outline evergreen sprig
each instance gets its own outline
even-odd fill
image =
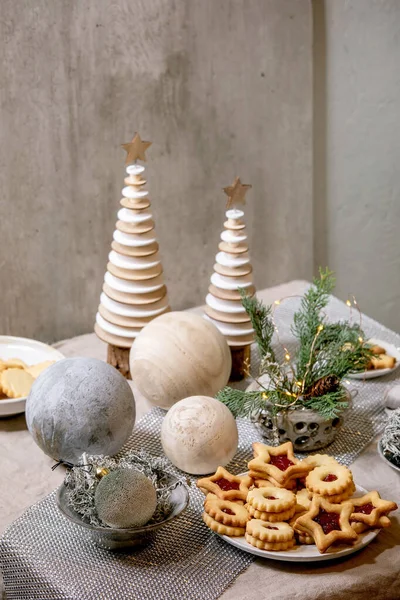
[[[291,331],[299,343],[290,372],[287,363],[281,364],[277,359],[272,346],[272,340],[275,329],[272,317],[272,306],[266,306],[259,300],[247,296],[245,290],[241,290],[242,303],[248,314],[255,332],[255,339],[260,352],[260,377],[264,374],[268,375],[269,381],[260,391],[246,392],[225,387],[217,396],[231,411],[236,416],[250,416],[268,406],[275,414],[290,407],[304,407],[318,411],[325,419],[334,419],[347,406],[346,391],[341,382],[349,372],[365,369],[373,354],[364,341],[364,334],[360,326],[346,321],[329,324],[323,312],[329,301],[329,297],[335,285],[334,274],[328,269],[320,269],[319,276],[305,293],[298,309],[294,315]]]
[[[275,354],[272,345],[272,339],[274,332],[274,326],[271,318],[272,308],[273,307],[264,305],[262,302],[255,297],[250,297],[246,294],[246,290],[240,287],[241,300],[244,307],[250,318],[255,334],[255,340],[258,346],[260,353],[260,358],[263,359],[265,355],[269,355],[271,361],[275,363]]]
[[[265,400],[262,391],[248,392],[235,389],[229,387],[225,387],[217,393],[216,398],[226,405],[232,413],[234,417],[246,417],[261,410],[265,407]]]
[[[313,350],[313,344],[318,328],[324,327],[325,319],[321,311],[326,307],[329,301],[329,295],[335,287],[335,279],[332,272],[327,269],[324,270],[320,269],[320,277],[314,279],[313,284],[306,292],[302,298],[300,308],[294,315],[291,330],[293,334],[299,341],[299,348],[295,357],[297,375],[298,379],[302,381],[306,377],[305,384],[307,388],[311,382],[311,373],[312,367],[317,358],[317,354]]]

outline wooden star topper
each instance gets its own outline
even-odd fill
[[[226,207],[228,210],[231,206],[240,204],[245,205],[245,193],[253,186],[246,184],[242,184],[239,177],[237,177],[232,185],[227,187],[223,188],[223,190],[228,197]]]
[[[143,141],[138,133],[135,133],[135,135],[131,142],[129,143],[122,144],[122,146],[127,153],[126,160],[126,165],[131,164],[135,162],[139,159],[143,161],[146,161],[145,153],[151,144],[151,142]]]

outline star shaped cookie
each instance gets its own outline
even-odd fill
[[[382,526],[382,523],[386,523],[386,521],[381,519],[383,517],[387,517],[388,514],[398,508],[397,504],[394,502],[381,499],[379,493],[376,491],[372,491],[359,498],[352,498],[352,502],[354,507],[350,520],[354,522],[364,523],[370,527],[378,527]]]
[[[298,460],[294,455],[292,442],[287,442],[277,447],[270,446],[257,442],[253,443],[253,450],[255,458],[248,463],[250,474],[253,478],[268,478],[272,483],[276,482],[280,485],[284,485],[294,478],[298,478],[305,477],[313,467],[310,465]]]
[[[223,500],[237,500],[246,501],[249,488],[252,484],[252,480],[250,476],[234,476],[221,466],[219,466],[215,474],[209,477],[199,479],[197,482],[197,486],[205,493],[211,493]]]
[[[307,535],[313,538],[316,545],[320,553],[325,553],[332,544],[339,543],[353,544],[359,537],[352,527],[349,520],[353,510],[353,505],[351,501],[346,501],[341,504],[332,504],[320,496],[314,496],[312,500],[310,509],[298,518],[294,524],[294,528],[298,533]]]

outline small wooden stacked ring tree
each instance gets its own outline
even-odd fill
[[[150,209],[149,192],[145,189],[146,181],[143,177],[145,168],[136,161],[146,161],[145,152],[152,142],[143,142],[137,132],[131,143],[122,144],[127,153],[125,186],[122,191],[122,199],[112,243],[99,306],[96,316],[95,331],[99,338],[108,343],[108,362],[117,368],[125,377],[129,378],[129,351],[136,337],[144,326],[154,318],[170,310],[154,228],[154,223]]]
[[[226,338],[232,354],[232,365],[231,380],[240,380],[245,376],[246,362],[250,360],[250,348],[254,338],[254,332],[250,319],[243,306],[239,289],[242,288],[250,297],[255,294],[252,276],[252,268],[249,257],[245,224],[243,220],[244,212],[235,206],[245,204],[245,194],[252,186],[242,184],[237,177],[232,185],[223,189],[228,198],[226,217],[219,247],[220,252],[216,255],[216,260],[206,301],[205,317],[211,321]]]

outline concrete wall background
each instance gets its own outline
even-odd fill
[[[315,0],[314,5],[314,89],[315,93],[314,138],[315,265],[328,264],[337,274],[336,294],[344,300],[350,292],[355,294],[363,311],[395,330],[400,331],[400,70],[400,2],[396,0]]]
[[[123,183],[124,153],[118,144],[129,141],[136,130],[153,143],[148,155],[148,182],[172,305],[176,310],[203,302],[223,222],[225,197],[220,188],[231,183],[236,174],[254,187],[248,195],[247,219],[257,286],[263,287],[295,278],[310,278],[312,271],[312,29],[311,6],[308,0],[126,0],[74,0],[68,3],[61,0],[3,0],[0,27],[1,62],[0,133],[0,332],[52,341],[92,330]]]

